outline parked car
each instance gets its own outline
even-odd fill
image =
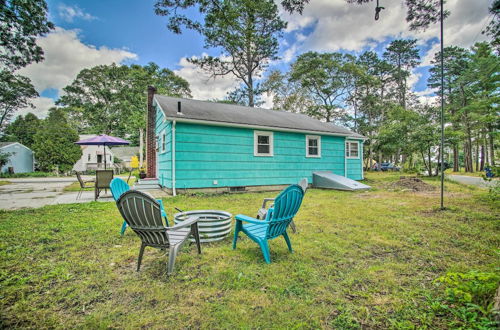
[[[397,166],[392,163],[388,162],[384,162],[380,164],[380,169],[378,170],[385,171],[400,171],[400,167]]]

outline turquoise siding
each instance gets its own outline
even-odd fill
[[[156,106],[156,134],[158,143],[157,160],[157,169],[158,177],[160,185],[168,188],[172,188],[172,126],[171,122],[163,120],[165,119],[163,112]],[[161,142],[163,131],[166,135],[165,151],[163,153],[162,148]]]
[[[305,141],[305,134],[273,131],[274,147],[274,157],[264,157],[254,156],[254,129],[181,123],[177,122],[176,127],[176,189],[236,186],[278,185],[295,183],[305,177],[312,183],[312,171],[330,170],[339,175],[345,175],[345,137],[321,136],[321,158],[306,158]],[[157,135],[161,136],[162,129],[167,129],[167,149],[164,154],[159,150],[158,158],[160,183],[165,187],[172,188],[171,133],[172,125],[168,122],[163,122],[163,113],[157,112]],[[358,180],[362,177],[360,160],[348,160],[348,176]]]
[[[364,178],[363,175],[362,161],[363,151],[363,141],[359,141],[359,158],[357,159],[346,158],[347,164],[347,177],[354,180],[361,180]],[[353,141],[355,140],[350,140]]]

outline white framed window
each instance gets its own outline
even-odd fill
[[[166,133],[165,130],[162,134],[161,147],[161,151],[164,152],[166,151]]]
[[[254,156],[267,156],[269,157],[274,155],[273,152],[274,152],[273,143],[273,132],[259,131],[254,131]]]
[[[359,142],[357,141],[346,141],[345,147],[346,153],[346,158],[357,159],[359,159]]]
[[[321,137],[319,136],[306,135],[306,157],[319,158],[321,157]]]

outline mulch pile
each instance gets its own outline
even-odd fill
[[[432,191],[436,190],[436,187],[427,183],[416,177],[401,177],[400,180],[392,183],[389,186],[390,189],[419,192],[422,191]]]

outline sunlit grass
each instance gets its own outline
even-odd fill
[[[231,237],[223,241],[203,246],[203,255],[198,255],[193,246],[186,246],[177,257],[175,275],[166,277],[166,256],[159,250],[147,249],[140,273],[135,271],[140,241],[130,229],[122,238],[119,233],[122,221],[114,203],[96,203],[49,206],[40,209],[0,212],[0,304],[1,308],[0,325],[7,327],[49,328],[54,327],[113,328],[362,328],[412,327],[447,328],[448,317],[432,314],[427,299],[437,294],[434,280],[450,271],[465,272],[471,270],[495,272],[499,265],[499,206],[484,198],[485,190],[446,182],[446,211],[439,211],[439,192],[417,193],[386,190],[387,184],[400,177],[397,173],[373,173],[366,181],[375,188],[365,192],[346,192],[310,189],[296,218],[298,233],[291,236],[294,253],[290,254],[283,239],[278,238],[270,243],[272,264],[265,264],[258,246],[246,237],[241,239],[236,250],[231,249]],[[241,194],[180,196],[163,199],[170,218],[177,207],[185,210],[200,209],[218,209],[254,216],[263,199],[276,193],[247,193]],[[425,179],[429,183],[439,185],[438,181]]]

